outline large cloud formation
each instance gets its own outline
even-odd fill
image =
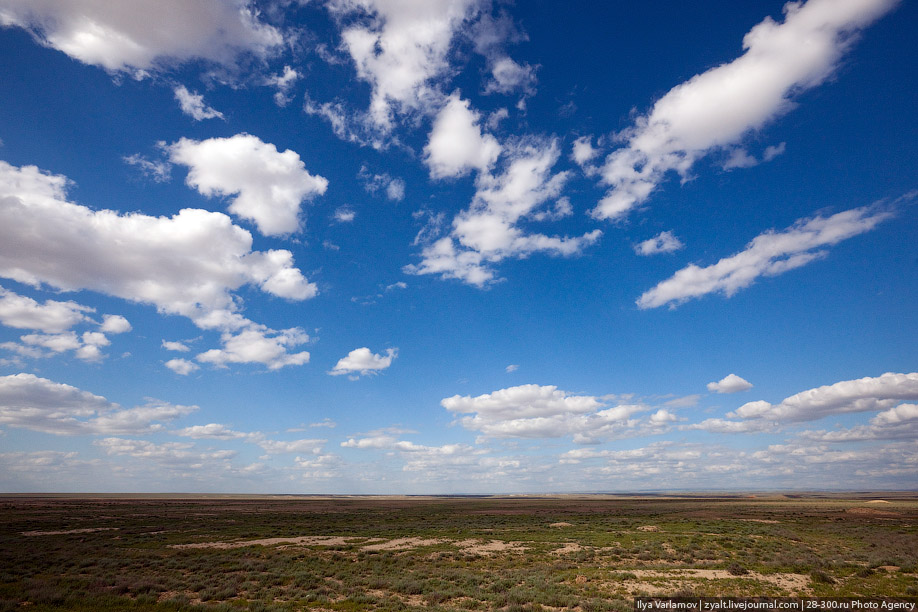
[[[206,196],[235,196],[228,209],[232,214],[254,222],[263,235],[279,236],[296,232],[300,227],[300,213],[302,202],[314,196],[324,194],[328,185],[327,179],[309,173],[299,155],[290,149],[280,153],[275,146],[249,134],[238,134],[229,138],[216,138],[200,141],[183,138],[168,147],[171,162],[189,166],[186,183]]]
[[[138,74],[194,59],[201,59],[232,67],[242,53],[263,58],[284,42],[283,35],[275,28],[258,20],[257,13],[246,0],[122,0],[115,2],[100,2],[96,0],[1,0],[0,5],[0,25],[21,27],[30,32],[40,44],[59,50],[84,63],[101,67],[110,71],[132,71]]]
[[[783,24],[767,18],[750,30],[743,39],[744,54],[733,61],[711,69],[675,87],[654,104],[650,112],[637,118],[633,126],[620,134],[627,144],[608,155],[601,169],[602,182],[611,188],[591,213],[598,219],[618,219],[645,201],[663,180],[666,173],[675,170],[685,177],[694,163],[709,153],[736,145],[745,135],[791,109],[794,96],[823,82],[833,73],[840,59],[851,46],[857,32],[872,23],[895,6],[898,0],[810,0],[806,3],[792,2],[785,5]]]
[[[316,286],[305,279],[287,250],[253,251],[251,233],[233,224],[228,215],[196,209],[184,209],[172,217],[155,217],[138,213],[123,214],[110,210],[93,210],[66,200],[67,178],[44,173],[34,166],[14,167],[0,160],[0,275],[36,287],[47,285],[66,292],[88,289],[135,302],[153,305],[162,313],[186,316],[203,329],[215,329],[231,335],[245,329],[268,337],[276,332],[247,319],[238,312],[240,302],[233,292],[248,284],[274,296],[295,300],[309,299],[317,293]],[[305,333],[286,331],[304,341]]]

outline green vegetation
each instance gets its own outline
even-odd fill
[[[918,590],[918,498],[898,495],[885,502],[829,497],[698,497],[688,498],[588,496],[489,498],[329,498],[307,497],[243,498],[0,498],[0,610],[323,610],[346,611],[379,610],[626,611],[635,595],[716,595],[913,596]]]

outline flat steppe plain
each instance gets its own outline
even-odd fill
[[[888,493],[641,496],[583,495],[464,497],[156,495],[0,495],[0,610],[452,610],[555,611],[630,610],[634,596],[814,596],[915,597],[918,593],[918,493]]]

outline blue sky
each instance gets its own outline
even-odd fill
[[[479,0],[394,0],[126,2],[102,10],[94,1],[0,0],[0,490],[396,493],[530,492],[745,489],[914,489],[918,472],[918,241],[914,31],[918,8],[891,0],[812,0],[784,5],[779,2],[508,3]]]

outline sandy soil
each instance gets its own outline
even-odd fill
[[[414,537],[408,537],[406,538],[399,538],[369,545],[361,547],[361,550],[368,551],[380,551],[403,550],[411,549],[422,546],[428,546],[440,544],[445,540],[437,539],[425,539]]]
[[[282,537],[252,540],[225,542],[208,542],[170,545],[171,548],[184,549],[206,548],[229,549],[258,545],[267,546],[281,544],[304,545],[338,546],[347,545],[356,541],[366,541],[365,537],[361,538],[334,536],[305,536],[295,537]]]
[[[753,580],[770,583],[780,588],[788,591],[799,592],[808,590],[810,582],[809,577],[803,574],[787,573],[763,574],[751,572],[742,576],[733,575],[728,570],[712,569],[678,569],[674,570],[628,570],[640,578],[651,578],[671,580],[689,580],[742,579]],[[638,586],[644,586],[640,582]]]
[[[117,530],[120,528],[114,527],[100,527],[96,528],[87,528],[58,531],[33,531],[21,532],[21,535],[26,536],[38,536],[63,535],[89,533],[112,530]]]
[[[498,540],[492,540],[485,542],[478,540],[469,539],[455,542],[453,544],[468,552],[485,555],[488,555],[499,552],[520,552],[524,551],[528,548],[519,542],[509,542]]]

